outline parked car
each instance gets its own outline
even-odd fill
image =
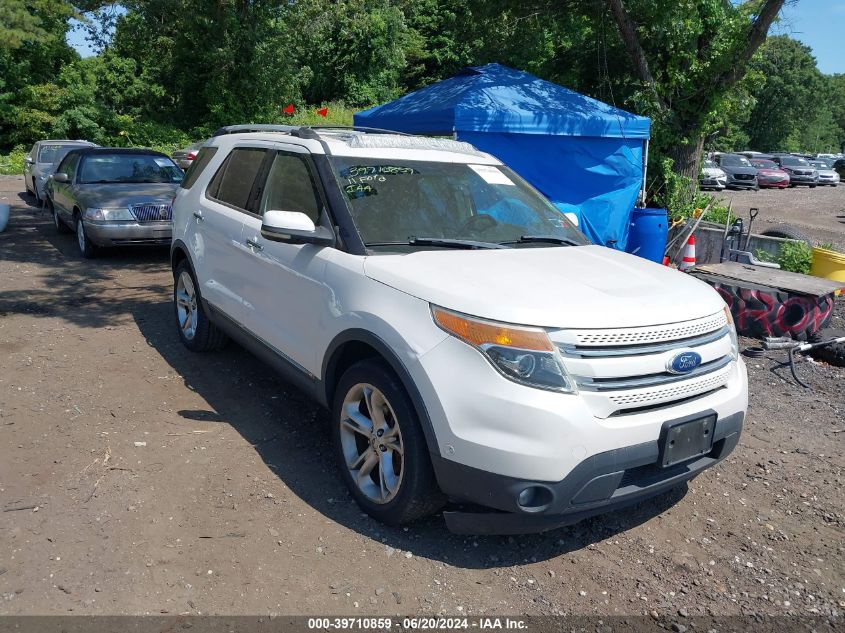
[[[721,191],[725,189],[727,181],[727,174],[714,162],[710,160],[704,160],[699,179],[700,189],[704,190],[707,189]]]
[[[816,170],[818,177],[818,184],[821,185],[837,186],[840,181],[840,176],[827,162],[820,160],[810,160],[809,163]]]
[[[845,159],[838,159],[833,163],[833,168],[839,175],[841,180],[845,179]]]
[[[757,175],[758,183],[761,188],[785,188],[789,186],[790,182],[789,174],[778,167],[777,163],[771,160],[763,159],[751,159],[750,163],[757,171]]]
[[[590,243],[560,210],[494,157],[454,140],[287,126],[236,126],[220,130],[199,153],[176,194],[173,227],[174,325],[183,344],[196,353],[220,348],[229,336],[250,349],[331,411],[332,452],[344,481],[363,511],[382,521],[400,525],[438,511],[449,498],[483,506],[490,511],[445,513],[450,529],[466,533],[543,531],[649,497],[686,481],[726,457],[737,444],[747,405],[747,379],[729,309],[716,291],[697,280],[647,260]]]
[[[818,173],[805,158],[789,154],[778,154],[773,157],[774,162],[778,164],[780,168],[787,172],[790,178],[790,187],[794,187],[800,184],[814,188],[818,183]]]
[[[751,189],[758,190],[759,186],[757,178],[757,172],[746,157],[738,154],[717,154],[716,159],[717,163],[727,175],[727,180],[726,185],[728,189]]]
[[[164,154],[146,149],[86,148],[69,151],[47,183],[47,208],[52,214],[57,231],[66,232],[71,228],[75,230],[80,253],[87,258],[95,257],[100,248],[116,246],[169,244],[171,238],[172,200],[184,174],[172,160]]]
[[[45,197],[44,187],[49,177],[54,171],[58,163],[72,149],[83,147],[96,147],[96,144],[82,140],[57,139],[59,140],[46,140],[35,142],[29,154],[25,157],[24,170],[24,178],[26,191],[34,196],[41,202]]]
[[[173,160],[181,169],[186,170],[188,169],[196,157],[197,153],[204,143],[206,141],[200,141],[180,150],[175,151],[172,155]]]

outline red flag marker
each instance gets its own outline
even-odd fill
[[[290,102],[282,111],[286,114],[291,114],[291,116],[294,112],[294,105]]]
[[[326,117],[328,112],[328,108],[324,106],[324,108],[319,109],[315,112],[319,115],[325,118]]]

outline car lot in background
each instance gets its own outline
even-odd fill
[[[59,232],[75,231],[80,252],[86,258],[95,257],[99,248],[116,246],[169,244],[171,236],[172,199],[184,173],[164,153],[140,149],[100,148],[74,149],[66,155],[47,184],[47,207]]]
[[[726,188],[727,180],[727,175],[713,160],[705,159],[702,165],[701,175],[699,178],[699,185],[702,190],[710,190],[721,191]]]
[[[44,140],[35,143],[29,154],[25,157],[24,170],[24,178],[27,191],[32,193],[38,200],[44,200],[45,196],[44,188],[50,175],[54,172],[57,165],[69,151],[76,148],[87,147],[96,147],[96,144],[82,140],[60,139],[56,140]]]
[[[729,189],[758,189],[759,185],[757,179],[757,170],[753,168],[748,158],[739,154],[732,154],[729,153],[716,155],[716,161],[721,169],[727,174],[726,187]]]
[[[761,188],[785,188],[789,186],[790,180],[788,173],[779,168],[777,164],[772,160],[760,158],[753,158],[749,160],[751,164],[757,171],[757,175],[758,183]]]
[[[845,159],[838,159],[834,161],[832,168],[838,173],[840,177],[840,181],[845,180]]]
[[[789,154],[777,154],[773,156],[773,161],[784,171],[790,176],[790,186],[805,185],[813,188],[817,186],[818,182],[818,174],[815,168],[805,158]]]
[[[816,169],[818,176],[818,184],[821,185],[837,186],[840,181],[840,176],[826,161],[820,160],[810,160],[808,163]]]
[[[203,145],[205,141],[200,141],[180,150],[173,152],[172,157],[173,161],[183,170],[187,170],[195,159],[200,149]]]

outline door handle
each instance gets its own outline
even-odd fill
[[[195,211],[194,210],[193,215],[197,220],[199,222],[205,221],[203,215],[201,211]]]
[[[251,248],[258,251],[262,251],[263,250],[263,246],[255,241],[251,239],[246,239],[246,244]]]

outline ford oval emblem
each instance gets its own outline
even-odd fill
[[[677,374],[685,374],[690,372],[699,367],[702,361],[701,355],[694,351],[688,350],[676,354],[667,361],[666,368],[670,373]]]

